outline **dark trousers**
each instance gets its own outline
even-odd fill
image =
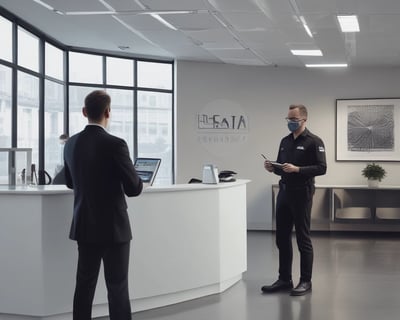
[[[78,263],[76,279],[76,285],[73,306],[73,320],[91,320],[92,305],[101,263],[103,260],[105,282],[107,287],[110,320],[131,320],[131,311],[128,286],[128,274],[129,262],[130,242],[111,244],[91,244],[78,242]]]
[[[287,281],[292,279],[292,262],[293,258],[292,237],[293,226],[295,227],[296,237],[298,247],[300,254],[300,281],[311,281],[313,262],[313,248],[310,236],[310,225],[312,202],[315,189],[314,185],[307,185],[299,187],[291,187],[286,185],[280,184],[280,188],[277,199],[276,214],[276,244],[279,250],[279,279]]]

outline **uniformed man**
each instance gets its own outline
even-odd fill
[[[265,159],[264,168],[268,171],[280,175],[279,188],[276,207],[276,242],[279,252],[279,279],[271,285],[262,286],[262,292],[267,293],[282,291],[290,291],[291,295],[296,296],[303,295],[311,291],[312,285],[313,248],[310,236],[310,225],[312,201],[315,189],[313,177],[325,174],[327,169],[324,142],[317,136],[313,134],[306,128],[307,110],[304,105],[290,105],[287,118],[288,128],[292,133],[285,137],[281,141],[276,163]],[[300,254],[300,280],[297,286],[293,289],[292,274],[292,267],[293,253],[291,236],[294,225],[297,243]]]

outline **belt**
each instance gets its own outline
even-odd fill
[[[279,183],[279,187],[284,190],[296,190],[303,189],[307,187],[311,186],[315,183],[311,182],[307,182],[294,184],[290,184],[280,181]]]

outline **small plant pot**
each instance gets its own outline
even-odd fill
[[[379,186],[380,181],[377,179],[368,179],[368,187],[371,188],[378,188]]]

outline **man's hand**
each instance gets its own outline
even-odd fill
[[[294,165],[290,163],[284,163],[282,166],[282,170],[287,173],[298,173],[300,168],[299,167]]]
[[[267,171],[271,172],[275,171],[274,170],[273,166],[271,162],[267,160],[265,160],[264,163],[264,167]]]

